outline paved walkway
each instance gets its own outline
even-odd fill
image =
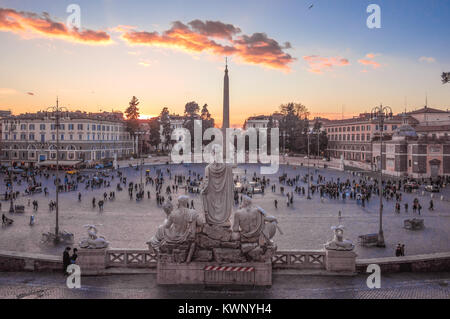
[[[322,202],[317,193],[308,201],[305,196],[295,194],[294,207],[286,207],[286,198],[281,196],[278,186],[276,193],[272,193],[268,187],[265,195],[254,195],[254,203],[277,217],[284,235],[277,234],[275,240],[280,250],[322,249],[324,243],[332,238],[331,226],[341,223],[347,228],[344,236],[356,242],[359,235],[378,232],[378,199],[375,195],[364,209],[352,200],[332,200],[326,199]],[[119,179],[115,178],[110,187],[86,191],[81,183],[82,202],[78,202],[77,192],[60,193],[60,228],[74,233],[77,243],[85,234],[84,224],[99,224],[100,234],[106,237],[113,248],[132,248],[143,249],[147,248],[145,243],[151,238],[164,219],[164,213],[156,204],[154,188],[146,187],[151,190],[151,198],[138,202],[129,199],[126,188],[121,192],[116,192],[116,201],[106,201],[104,211],[100,212],[91,206],[92,197],[100,198],[104,192],[113,191]],[[408,231],[403,228],[404,219],[413,217],[411,208],[409,214],[402,212],[399,216],[394,211],[394,200],[385,204],[384,223],[385,238],[387,245],[386,249],[357,247],[358,258],[384,257],[393,256],[395,247],[399,241],[406,244],[406,254],[411,255],[450,251],[450,202],[435,199],[435,210],[431,212],[427,210],[430,193],[424,195],[404,194],[403,201],[411,204],[414,197],[418,196],[424,208],[421,218],[425,220],[425,229],[421,231]],[[16,203],[27,205],[28,198],[39,201],[39,209],[36,215],[36,225],[29,227],[29,218],[33,208],[26,206],[25,215],[10,215],[7,211],[9,207],[9,202],[2,202],[2,212],[15,220],[14,225],[7,228],[0,228],[0,249],[60,255],[63,249],[40,244],[41,234],[47,231],[54,231],[55,213],[48,210],[48,201],[54,198],[54,189],[49,181],[43,180],[44,185],[50,188],[50,198],[40,194],[29,197],[21,196]],[[306,174],[307,167],[282,166],[276,176],[266,176],[276,183],[279,175],[285,172],[292,177]],[[188,169],[204,174],[204,165],[171,165],[172,174],[188,175]],[[340,178],[354,180],[360,179],[348,173],[321,169],[317,173],[326,176],[327,180]],[[135,169],[123,168],[124,173],[130,181],[138,182],[140,174]],[[258,165],[249,165],[241,167],[246,170],[249,178],[255,173],[260,174]],[[202,207],[200,195],[191,195],[197,209]],[[450,198],[450,186],[442,192],[446,198]],[[274,209],[274,198],[279,201],[278,209]],[[3,176],[0,176],[0,189],[4,187]],[[342,210],[342,219],[338,220],[338,210]],[[180,190],[174,197],[185,193]],[[293,190],[289,187],[285,187],[287,192]],[[15,189],[24,190],[23,185]],[[301,182],[299,186],[307,186]]]
[[[65,284],[65,277],[59,274],[7,273],[0,273],[0,298],[20,299],[77,298],[91,299],[95,298],[172,299],[207,299],[211,298],[240,299],[248,298],[253,299],[299,299],[316,298],[387,299],[417,298],[424,299],[450,299],[450,273],[420,274],[392,274],[383,276],[381,282],[381,288],[372,290],[366,287],[366,276],[346,277],[326,277],[274,275],[272,288],[247,288],[223,289],[188,286],[168,287],[157,286],[155,274],[143,275],[92,277],[81,277],[81,289],[68,289]]]

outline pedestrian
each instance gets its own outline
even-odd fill
[[[433,200],[430,200],[429,206],[429,210],[433,211],[434,209],[434,204]]]
[[[278,203],[278,202],[275,198],[274,203],[276,209],[277,209]]]
[[[81,196],[82,196],[80,191],[78,194],[78,201],[81,202]]]
[[[63,274],[66,275],[67,275],[67,268],[70,264],[71,262],[70,253],[71,249],[70,247],[66,247],[63,254]]]
[[[78,251],[77,248],[74,248],[73,251],[73,253],[71,257],[70,258],[70,263],[72,264],[76,264],[77,256],[78,258],[77,251]]]
[[[405,244],[402,244],[400,249],[401,253],[401,256],[405,256]]]
[[[339,221],[341,219],[341,215],[342,215],[341,211],[339,209],[338,216]]]
[[[401,248],[401,244],[399,243],[396,248],[395,253],[396,257],[400,257],[402,254]]]

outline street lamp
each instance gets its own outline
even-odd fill
[[[59,143],[59,133],[60,119],[60,115],[61,111],[68,112],[68,109],[64,107],[59,107],[59,101],[57,97],[56,106],[47,108],[47,112],[51,112],[55,115],[56,133],[56,176],[56,209],[55,232],[55,244],[59,243],[60,238],[59,237],[59,183],[60,185],[59,178],[59,152],[60,148]]]
[[[383,164],[383,137],[384,123],[386,119],[392,118],[392,109],[388,106],[383,106],[381,103],[380,106],[374,107],[371,112],[371,119],[378,122],[380,133],[380,156],[379,179],[379,197],[380,201],[379,206],[379,230],[377,244],[378,247],[385,247],[384,235],[382,225],[383,203],[383,191],[382,180],[383,174],[382,176]]]
[[[9,213],[13,213],[15,212],[14,208],[13,199],[13,164],[12,153],[13,148],[14,147],[10,146],[10,150],[9,155],[11,162],[11,164],[9,174],[11,186],[10,191],[10,206]],[[14,120],[11,120],[8,124],[9,132],[8,139],[11,139],[11,133],[13,129],[13,125],[15,125]]]
[[[310,184],[311,180],[310,173],[310,164],[309,160],[310,156],[310,135],[311,133],[308,129],[307,136],[307,147],[308,145],[307,150],[308,153],[307,158],[307,170],[308,182],[307,189],[308,187],[307,194],[307,199],[310,200],[312,199],[310,195]]]

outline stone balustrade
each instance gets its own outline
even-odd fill
[[[113,249],[109,249],[106,251],[106,255],[105,266],[108,267],[139,268],[156,268],[158,259],[157,253],[152,250],[145,250]]]
[[[427,272],[450,271],[450,252],[400,257],[391,257],[364,259],[356,259],[356,272],[365,274],[368,264],[376,264],[380,265],[382,272]],[[45,272],[62,270],[62,257],[50,255],[9,251],[0,251],[0,271],[12,271],[16,272],[25,271]],[[318,251],[301,250],[303,251],[277,251],[272,259],[272,267],[274,270],[281,269],[293,269],[306,270],[310,269],[327,270],[327,254],[326,250]],[[137,249],[107,249],[105,252],[103,268],[156,268],[158,259],[156,252],[151,250]],[[102,262],[101,260],[97,266],[101,266]]]
[[[272,265],[273,269],[326,269],[326,251],[310,251],[306,250],[304,251],[277,251],[272,259]]]

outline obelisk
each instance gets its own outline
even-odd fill
[[[222,128],[224,138],[226,135],[226,129],[230,127],[229,114],[229,79],[228,74],[227,59],[226,62],[225,72],[224,79],[224,84],[223,105],[223,123]]]

